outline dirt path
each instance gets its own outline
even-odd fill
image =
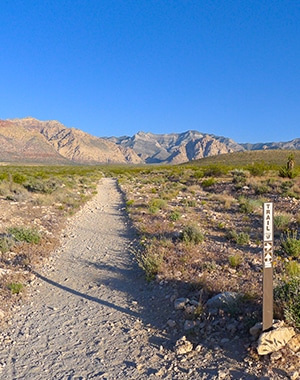
[[[127,224],[123,210],[122,198],[114,179],[103,179],[99,186],[97,195],[71,220],[62,240],[62,246],[53,256],[52,261],[40,273],[36,273],[36,282],[32,288],[29,301],[18,308],[11,326],[7,332],[0,337],[0,379],[6,380],[19,379],[33,380],[38,379],[159,379],[256,379],[256,376],[247,375],[236,361],[220,353],[214,353],[204,347],[200,354],[196,352],[188,358],[177,358],[172,349],[180,332],[174,331],[174,335],[166,334],[166,323],[173,313],[170,301],[173,292],[156,284],[147,283],[141,270],[134,261],[130,248],[134,238],[134,233]]]

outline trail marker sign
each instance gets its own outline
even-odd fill
[[[263,204],[263,253],[262,257],[263,273],[263,332],[271,328],[273,324],[273,241],[274,237],[273,230],[273,202],[268,202]]]

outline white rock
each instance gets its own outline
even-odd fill
[[[182,355],[191,352],[193,349],[193,344],[189,341],[187,340],[185,336],[182,337],[182,338],[177,341],[175,347],[175,351],[177,355]]]
[[[237,302],[237,301],[240,296],[238,293],[234,292],[225,292],[216,295],[207,301],[207,307],[210,309],[218,308],[218,309],[230,306]]]
[[[280,327],[280,328],[266,332],[262,333],[258,341],[258,345],[257,350],[259,355],[266,355],[270,353],[275,352],[279,350],[286,345],[295,334],[294,328],[290,327]]]

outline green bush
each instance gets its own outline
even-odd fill
[[[277,286],[274,290],[274,297],[276,308],[278,313],[286,319],[286,321],[294,325],[295,327],[300,328],[300,276],[296,276],[283,282]]]
[[[257,162],[247,166],[246,168],[250,173],[253,176],[263,176],[265,173],[269,168],[265,162],[263,161],[259,162]]]
[[[40,242],[41,238],[41,234],[35,229],[23,227],[12,227],[8,229],[9,234],[11,234],[17,241],[21,242],[21,241],[29,243],[37,244]]]
[[[253,213],[262,206],[262,202],[258,200],[253,199],[249,199],[242,196],[238,199],[240,210],[243,213],[249,214]]]
[[[292,261],[288,261],[285,265],[285,269],[286,273],[289,277],[300,276],[300,265],[297,261],[293,260]]]
[[[216,182],[217,181],[213,178],[209,178],[205,180],[203,180],[201,184],[203,188],[207,188],[213,186]]]
[[[243,187],[246,183],[246,172],[243,170],[236,169],[231,172],[233,178],[232,182],[235,184],[237,189]]]
[[[15,243],[15,241],[11,235],[3,234],[1,234],[0,241],[0,252],[3,253],[8,252]]]
[[[288,196],[289,192],[290,192],[292,187],[294,186],[294,182],[292,181],[285,181],[284,183],[283,181],[280,187],[282,192],[283,197],[284,196]]]
[[[158,198],[154,198],[156,199],[152,199],[149,204],[149,210],[151,213],[155,213],[162,209],[163,209],[167,206],[167,202],[165,200]]]
[[[292,220],[292,216],[290,214],[282,213],[274,216],[274,225],[278,230],[282,231],[286,231],[288,228]]]
[[[240,266],[241,265],[243,260],[241,255],[240,254],[237,254],[229,256],[228,261],[229,259],[229,263],[232,268],[236,268]]]
[[[180,212],[176,211],[172,211],[169,217],[169,218],[171,221],[175,221],[179,220],[181,215]]]
[[[184,242],[187,243],[198,244],[204,241],[204,237],[203,233],[199,230],[197,226],[186,226],[183,230],[180,235],[180,239]]]
[[[16,173],[12,175],[12,179],[14,183],[21,184],[23,184],[27,179],[28,178],[24,175],[17,173]]]
[[[207,166],[204,170],[204,176],[209,177],[219,177],[228,173],[229,169],[227,166],[218,164],[214,164]]]
[[[295,257],[296,258],[300,257],[300,241],[297,237],[297,231],[293,231],[293,232],[288,231],[282,236],[281,241],[281,246],[285,253],[289,256]]]
[[[12,294],[19,294],[23,288],[23,284],[19,283],[11,283],[7,285],[8,289],[11,290]]]
[[[61,187],[61,183],[54,179],[45,181],[46,180],[42,180],[36,179],[35,180],[31,179],[31,180],[23,184],[23,185],[28,191],[38,193],[50,194],[54,192],[60,185]]]
[[[250,237],[248,233],[244,232],[237,233],[236,231],[228,231],[226,235],[228,239],[234,242],[239,245],[245,245],[249,244],[250,240]]]

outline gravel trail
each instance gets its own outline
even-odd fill
[[[67,380],[108,379],[257,379],[249,370],[244,372],[246,365],[237,361],[220,351],[215,352],[203,346],[200,353],[196,350],[189,356],[177,357],[174,351],[174,345],[181,332],[167,327],[167,322],[174,312],[170,300],[173,289],[146,282],[143,272],[138,266],[131,251],[135,237],[124,212],[124,204],[115,179],[103,179],[99,185],[97,195],[82,208],[69,222],[63,234],[60,248],[53,254],[48,264],[41,270],[35,273],[36,279],[31,287],[28,299],[17,308],[10,327],[0,335],[0,380],[47,380],[58,379]]]
[[[0,379],[15,379],[139,379],[148,378],[159,370],[160,352],[164,338],[161,331],[164,321],[158,306],[162,299],[154,301],[153,297],[165,297],[158,287],[153,294],[153,287],[145,281],[143,273],[134,261],[130,249],[134,236],[126,222],[123,210],[122,198],[114,179],[103,179],[99,186],[97,195],[81,210],[72,219],[65,232],[60,249],[53,256],[51,264],[45,267],[41,273],[36,273],[36,278],[29,301],[17,309],[11,326],[2,338],[0,353]]]

